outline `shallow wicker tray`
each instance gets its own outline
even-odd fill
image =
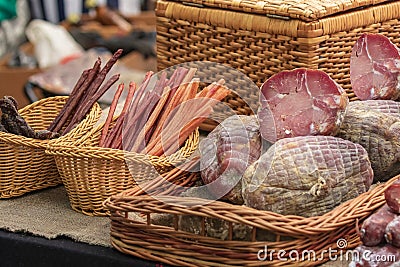
[[[20,196],[26,193],[49,187],[58,185],[62,183],[53,157],[45,154],[46,147],[56,140],[77,140],[89,131],[97,121],[101,114],[100,106],[96,103],[91,110],[87,117],[71,131],[66,135],[54,140],[39,140],[16,135],[8,133],[0,132],[0,175],[0,198],[2,199]],[[20,113],[30,126],[36,130],[43,130],[47,128],[57,115],[69,97],[63,96],[58,96],[43,99],[29,105],[19,110]]]
[[[378,184],[369,191],[340,205],[333,210],[321,216],[306,218],[298,216],[285,216],[271,212],[259,210],[218,201],[211,202],[197,198],[187,198],[158,194],[157,199],[139,192],[136,188],[130,189],[107,199],[103,204],[111,211],[111,242],[116,249],[126,254],[163,263],[181,266],[316,266],[331,259],[327,251],[332,250],[331,256],[342,257],[344,260],[346,250],[354,248],[361,243],[357,233],[358,225],[375,210],[384,204],[384,190],[391,184],[400,177],[396,176],[385,183]],[[314,258],[303,260],[300,256],[298,261],[279,260],[276,253],[280,250],[301,252],[305,250],[313,251],[318,255]],[[224,237],[218,238],[205,229],[205,221],[211,219],[218,220],[227,228]],[[181,216],[190,216],[200,221],[198,231],[191,231],[181,225],[177,222]],[[234,228],[239,225],[249,227],[251,235],[249,240],[235,239]],[[167,224],[159,225],[152,224],[152,217],[161,215],[169,215],[170,219]],[[258,261],[257,254],[266,247],[273,255],[268,254],[267,261]],[[266,231],[274,234],[274,240],[264,240],[256,234],[260,231]],[[144,214],[144,220],[138,219],[137,214]]]
[[[119,193],[134,186],[138,183],[157,177],[159,174],[170,171],[177,164],[190,157],[197,148],[199,140],[199,134],[198,130],[194,131],[189,137],[179,151],[169,156],[165,157],[150,156],[145,154],[134,153],[116,149],[104,148],[98,146],[100,136],[104,123],[101,123],[79,140],[75,142],[64,141],[55,143],[46,150],[46,154],[54,156],[59,173],[67,192],[72,209],[87,215],[94,216],[109,216],[109,211],[103,207],[102,202],[112,195]],[[135,178],[130,174],[135,172]],[[110,131],[114,124],[112,124],[109,130]]]

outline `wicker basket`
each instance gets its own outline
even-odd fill
[[[170,156],[165,157],[151,156],[144,154],[140,154],[116,149],[104,148],[98,146],[100,136],[104,123],[101,123],[95,128],[77,142],[60,142],[53,145],[47,149],[46,153],[55,157],[56,164],[64,185],[66,189],[72,209],[87,215],[96,216],[109,216],[109,211],[102,206],[102,202],[109,197],[132,187],[137,184],[156,177],[161,173],[168,172],[175,166],[191,156],[197,148],[199,140],[199,133],[197,130],[190,135],[181,149]],[[131,171],[135,171],[135,177],[132,177]],[[109,130],[113,128],[113,123]]]
[[[351,98],[355,95],[350,91],[349,64],[352,46],[361,34],[366,32],[383,34],[391,39],[395,44],[400,45],[400,1],[370,0],[350,0],[328,1],[324,0],[308,1],[295,1],[291,0],[273,1],[241,0],[230,1],[222,0],[198,0],[176,1],[158,0],[156,8],[157,22],[157,57],[159,70],[178,64],[191,61],[211,61],[228,65],[244,73],[259,86],[270,76],[283,70],[301,67],[323,70],[348,91]],[[246,81],[234,80],[226,86],[232,89],[247,102],[242,101],[235,95],[231,95],[225,100],[229,106],[240,114],[250,115],[252,110],[248,108],[247,99],[254,97],[248,89]],[[203,69],[213,80],[218,71]],[[225,77],[231,73],[224,73]]]
[[[324,215],[308,218],[296,216],[285,216],[271,212],[259,210],[218,201],[210,202],[203,199],[172,196],[163,196],[159,193],[156,198],[144,194],[136,188],[130,189],[107,199],[103,204],[111,211],[111,242],[116,249],[126,254],[163,263],[180,266],[315,266],[334,258],[346,260],[352,255],[345,252],[355,247],[361,243],[357,233],[359,223],[374,211],[385,203],[383,191],[391,184],[400,177],[396,176],[385,183],[379,184],[367,192],[342,204]],[[217,237],[205,226],[213,220],[224,227],[221,232],[225,231],[224,237]],[[191,218],[198,223],[198,229],[189,229],[181,224],[183,216]],[[247,240],[236,237],[235,230],[239,226],[246,228],[249,234]],[[162,225],[152,223],[152,218],[161,214],[170,219]],[[284,250],[288,253],[293,253],[291,259],[287,253],[280,256],[288,260],[279,259],[277,254],[280,250]],[[305,258],[296,257],[295,251],[301,255],[306,250]],[[265,239],[266,233],[273,233],[273,241],[270,234],[268,240]],[[145,215],[143,220],[137,216],[138,212]],[[315,256],[307,254],[311,251],[315,252]],[[263,251],[267,248],[267,256]]]
[[[56,140],[76,140],[80,138],[90,130],[97,121],[102,113],[99,105],[95,104],[86,118],[69,133],[57,139],[51,140],[39,140],[16,135],[8,133],[0,132],[0,147],[2,152],[0,154],[0,171],[1,175],[0,182],[0,198],[2,199],[20,196],[26,193],[45,188],[58,185],[62,183],[53,157],[45,154],[46,147]],[[23,108],[19,112],[34,130],[42,130],[47,128],[63,107],[68,97],[62,96],[57,96],[40,100]]]

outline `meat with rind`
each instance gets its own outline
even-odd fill
[[[243,200],[241,194],[241,179],[244,172],[249,165],[259,158],[262,148],[262,142],[259,131],[259,125],[256,116],[234,115],[226,119],[215,128],[206,138],[201,141],[200,145],[201,159],[200,157],[201,176],[204,183],[208,186],[210,191],[218,198],[221,197],[236,204],[242,204]]]
[[[352,109],[355,108],[361,107],[362,108],[366,108],[366,107],[373,111],[381,112],[385,114],[400,118],[400,102],[399,102],[392,100],[365,100],[363,101],[353,101],[349,102],[348,107]]]
[[[400,164],[399,160],[400,154],[400,118],[375,111],[364,105],[353,105],[352,103],[348,105],[345,117],[343,121],[337,136],[342,138],[362,145],[368,152],[372,167],[374,171],[374,181],[386,181],[391,178],[400,173]]]
[[[324,214],[343,202],[352,199],[368,190],[372,184],[373,173],[366,150],[362,146],[340,138],[329,136],[303,136],[282,139],[273,144],[258,160],[248,167],[242,179],[242,193],[245,205],[257,209],[266,210],[285,215],[297,215],[306,217],[317,216]]]

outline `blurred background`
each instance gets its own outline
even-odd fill
[[[68,94],[83,70],[91,66],[97,57],[101,57],[104,63],[119,47],[123,49],[123,54],[111,75],[116,72],[121,73],[121,82],[139,81],[147,70],[156,71],[156,61],[155,44],[156,32],[155,27],[154,0],[0,0],[0,96],[11,95],[15,97],[21,107],[47,96]],[[110,102],[110,96],[114,95],[112,90],[100,100],[106,105]]]

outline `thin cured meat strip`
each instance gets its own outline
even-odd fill
[[[350,80],[354,94],[361,100],[374,99],[390,99],[394,100],[399,98],[400,94],[400,82],[398,78],[400,73],[400,55],[399,50],[396,45],[391,42],[385,35],[378,34],[363,33],[353,47],[352,50],[350,62]]]
[[[339,127],[349,100],[343,88],[339,85],[324,72],[319,70],[313,70],[302,68],[288,71],[283,71],[269,78],[261,87],[260,101],[261,107],[258,113],[258,117],[260,122],[260,131],[263,138],[271,142],[284,138],[297,136],[318,135],[335,135]]]

